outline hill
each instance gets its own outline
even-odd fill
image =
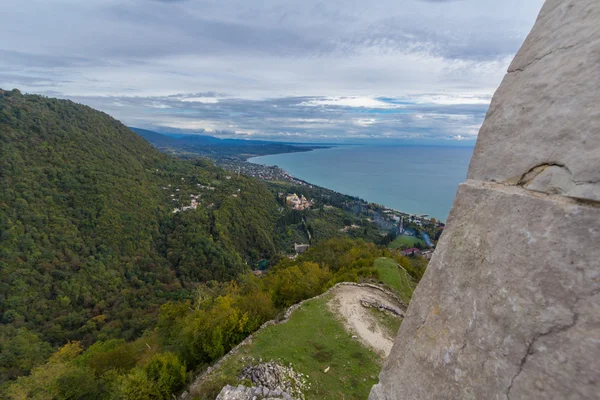
[[[48,356],[52,348],[71,340],[81,340],[84,345],[112,338],[133,339],[154,323],[160,305],[169,300],[190,298],[198,282],[231,279],[258,260],[271,257],[277,250],[273,240],[276,212],[275,198],[263,185],[249,178],[227,176],[225,172],[206,161],[182,162],[162,154],[141,137],[108,115],[69,101],[22,94],[14,91],[0,91],[0,357],[0,382],[25,373],[36,363]],[[189,207],[196,196],[198,209],[174,213],[174,208]]]
[[[131,129],[147,140],[159,149],[169,154],[176,155],[180,157],[195,157],[199,156],[208,157],[214,160],[219,160],[223,158],[231,158],[241,160],[245,160],[251,157],[272,154],[286,153],[308,151],[326,146],[313,146],[255,140],[231,139],[222,139],[207,135],[189,134],[170,135],[133,127]]]
[[[338,282],[378,278],[380,271],[373,264],[378,257],[388,257],[403,265],[412,278],[418,281],[425,267],[374,244],[346,237],[379,236],[375,226],[345,231],[343,226],[361,223],[331,205],[338,197],[317,197],[318,209],[299,212],[286,206],[278,192],[251,178],[230,174],[204,159],[178,160],[162,153],[111,116],[72,102],[0,90],[0,398],[80,399],[166,399],[186,384],[188,378],[212,363],[287,307],[323,292]],[[299,223],[314,237],[313,247],[299,257],[283,257]],[[248,267],[259,263],[267,269],[254,275]],[[388,281],[393,268],[389,267],[380,279]]]
[[[265,363],[286,366],[303,378],[301,386],[295,389],[307,399],[365,399],[381,367],[383,360],[375,351],[359,341],[354,333],[344,328],[344,322],[333,313],[331,304],[335,299],[335,295],[329,293],[325,296],[308,301],[295,311],[287,322],[267,327],[254,335],[251,341],[240,347],[238,351],[200,381],[190,392],[192,399],[213,400],[225,385],[237,386],[242,383],[249,387],[256,386],[260,382],[242,381],[239,378],[245,368],[255,368]],[[379,319],[374,319],[378,329],[380,328]]]
[[[0,396],[13,399],[33,398],[54,399],[76,398],[97,399],[166,400],[183,387],[188,379],[212,364],[268,321],[283,313],[286,307],[321,294],[339,282],[378,279],[378,271],[374,264],[379,257],[387,257],[402,265],[415,281],[422,273],[423,267],[413,263],[411,259],[393,254],[389,250],[364,241],[339,238],[318,244],[294,260],[283,258],[262,276],[246,273],[227,283],[210,282],[196,286],[192,298],[168,302],[161,306],[158,321],[139,338],[129,342],[119,339],[100,340],[88,347],[77,341],[67,343],[44,361],[36,360],[29,376],[22,376],[0,388]],[[277,362],[276,358],[294,363],[294,368],[306,375],[315,386],[299,388],[309,396],[339,398],[339,393],[354,398],[363,398],[382,359],[376,353],[388,353],[399,319],[379,313],[374,300],[398,309],[401,304],[395,296],[372,292],[372,286],[338,288],[328,293],[335,298],[324,297],[314,308],[306,304],[295,315],[304,315],[300,319],[257,334],[256,343],[263,343],[249,354]],[[232,369],[223,369],[225,380],[218,377],[200,385],[193,395],[198,397],[213,396],[220,391],[223,383],[236,383],[240,364],[235,362]],[[19,335],[11,347],[34,348],[35,343]],[[330,362],[331,374],[321,373],[320,364]],[[363,297],[370,301],[373,308],[362,308]],[[393,282],[391,269],[382,280]],[[337,387],[341,378],[351,386]],[[356,331],[357,337],[352,337],[350,328]],[[263,370],[265,365],[251,365]],[[367,377],[362,375],[366,371],[372,374]]]
[[[199,377],[190,387],[190,398],[195,399],[214,399],[219,392],[225,393],[228,385],[231,390],[241,384],[255,391],[259,387],[275,390],[279,387],[286,388],[289,394],[295,397],[309,399],[365,399],[385,358],[389,353],[406,307],[393,293],[401,294],[402,289],[387,292],[372,284],[364,285],[341,283],[321,295],[294,306],[286,314],[287,318],[280,322],[267,325],[225,357],[209,372]],[[379,280],[386,284],[408,279],[396,260],[382,257],[376,259],[373,265],[379,271],[381,263],[387,263],[394,267],[386,270],[385,277],[379,276]],[[370,308],[364,305],[369,302],[396,310],[398,315],[375,307]],[[278,373],[279,368],[285,368],[284,373]],[[280,398],[272,393],[268,397]],[[226,398],[233,398],[230,393]]]

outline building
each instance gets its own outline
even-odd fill
[[[307,251],[310,247],[310,245],[308,244],[298,244],[294,243],[294,248],[296,252],[296,253],[301,254]]]
[[[300,198],[294,193],[292,194],[288,194],[286,197],[286,204],[293,206],[300,203]]]
[[[292,193],[294,194],[288,194],[286,197],[286,204],[287,204],[296,210],[302,210],[307,209],[313,206],[313,201],[308,199],[303,195],[299,198],[296,193]]]
[[[403,256],[416,256],[421,255],[421,253],[420,249],[416,248],[411,248],[409,249],[403,250],[402,253]]]

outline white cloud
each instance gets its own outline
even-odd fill
[[[472,119],[472,115],[458,114],[439,113],[435,112],[430,112],[426,113],[418,113],[414,114],[414,118],[418,120],[443,120],[443,119],[455,121],[463,121]]]
[[[357,119],[353,121],[353,123],[359,126],[369,126],[374,124],[378,121],[377,120],[373,118],[370,118],[366,119]]]
[[[356,97],[334,97],[314,99],[300,103],[300,105],[307,106],[331,106],[346,107],[365,108],[378,109],[399,108],[403,108],[403,105],[389,103],[376,99],[373,97],[358,96]]]
[[[411,99],[419,104],[427,104],[450,105],[489,105],[491,101],[491,94],[448,94],[426,95],[417,96]]]
[[[180,98],[180,101],[187,102],[191,102],[207,104],[215,104],[219,102],[220,101],[216,98],[212,97],[184,97]]]
[[[169,105],[156,103],[152,103],[147,106],[149,107],[157,109],[167,109],[172,108]]]
[[[462,135],[454,135],[456,136],[452,136],[451,139],[454,140],[460,141],[470,139]]]

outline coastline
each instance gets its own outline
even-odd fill
[[[386,205],[368,201],[358,196],[346,193],[339,192],[333,189],[311,183],[299,178],[292,175],[280,167],[276,166],[267,166],[263,164],[253,163],[255,164],[263,166],[272,168],[276,168],[282,171],[283,175],[287,178],[287,182],[298,185],[305,186],[309,188],[315,188],[332,192],[337,193],[368,205],[375,205],[380,207],[387,211],[393,212],[399,214],[403,216],[411,216],[416,218],[425,219],[430,219],[429,214],[414,214],[393,208]],[[257,158],[256,156],[251,158]],[[445,222],[440,220],[439,220],[441,222]]]
[[[311,188],[316,188],[329,191],[343,195],[366,204],[372,204],[380,206],[385,209],[398,213],[405,216],[414,216],[420,218],[425,218],[429,219],[429,214],[414,214],[400,210],[381,204],[369,201],[352,194],[340,192],[330,188],[308,182],[300,178],[294,176],[282,168],[277,166],[270,166],[250,161],[250,159],[254,158],[265,157],[263,156],[259,156],[255,157],[247,158],[246,162],[266,167],[275,168],[279,169],[286,178],[287,182]],[[276,155],[283,154],[290,154],[288,153],[279,153]]]
[[[287,181],[324,188],[394,210],[404,214],[432,218],[444,222],[447,218],[459,183],[464,179],[473,149],[469,147],[443,146],[379,146],[362,145],[358,146],[343,146],[300,153],[280,154],[248,158],[247,163],[264,169],[277,168],[284,172]]]

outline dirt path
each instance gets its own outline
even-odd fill
[[[381,304],[395,308],[401,308],[396,300],[375,288],[343,285],[339,286],[332,290],[333,296],[329,303],[329,307],[335,314],[340,316],[345,325],[348,330],[366,345],[371,348],[384,357],[388,356],[391,350],[393,344],[394,338],[389,335],[387,330],[368,308],[361,305],[360,300],[374,300]]]

